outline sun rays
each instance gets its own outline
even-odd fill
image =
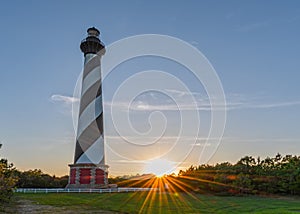
[[[163,175],[159,176],[154,176],[146,178],[142,176],[141,179],[132,179],[123,181],[118,183],[119,186],[136,187],[148,188],[152,188],[152,190],[145,192],[137,192],[133,193],[126,201],[122,201],[124,205],[129,202],[133,201],[137,201],[136,206],[138,207],[139,213],[151,213],[155,207],[155,209],[159,208],[160,214],[165,209],[171,209],[175,212],[179,210],[184,206],[186,212],[192,211],[192,206],[190,203],[190,199],[198,201],[200,205],[202,204],[206,204],[206,202],[199,199],[196,194],[197,192],[197,182],[205,183],[209,183],[222,186],[227,184],[213,182],[208,180],[200,179],[195,178],[191,176],[183,176]]]

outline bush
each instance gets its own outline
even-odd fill
[[[17,181],[17,179],[13,174],[14,169],[13,164],[9,164],[7,160],[5,159],[1,159],[0,162],[0,202],[6,202],[9,200],[13,193],[13,189]]]

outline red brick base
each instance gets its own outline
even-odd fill
[[[108,186],[108,167],[107,165],[85,164],[70,164],[70,173],[69,182],[66,188],[107,188]]]

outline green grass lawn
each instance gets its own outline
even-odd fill
[[[226,197],[195,194],[197,195],[189,195],[186,193],[155,193],[141,192],[139,193],[108,193],[102,194],[90,193],[71,193],[25,194],[19,193],[14,196],[20,200],[28,200],[32,201],[36,204],[44,205],[48,205],[65,209],[77,211],[84,210],[89,211],[106,210],[127,213],[239,213],[237,214],[246,213],[281,213],[300,213],[300,198],[270,198],[249,196],[247,197]]]

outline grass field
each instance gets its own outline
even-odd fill
[[[186,193],[156,193],[141,192],[139,193],[109,193],[103,194],[75,193],[69,194],[65,193],[35,194],[15,194],[14,199],[27,203],[29,202],[32,206],[39,206],[39,211],[35,213],[49,213],[53,212],[57,213],[61,211],[63,213],[100,213],[106,211],[125,213],[239,213],[281,213],[300,213],[300,198],[272,198],[248,196],[246,197],[226,197],[195,194],[197,195],[189,195]],[[31,207],[28,212],[34,213]],[[23,210],[18,211],[22,213],[28,213]]]

